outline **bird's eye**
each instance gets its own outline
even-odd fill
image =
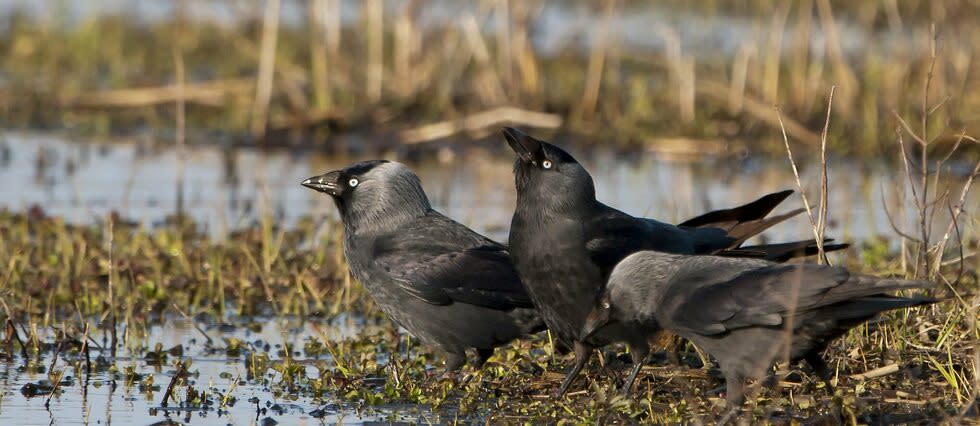
[[[551,161],[549,160],[545,160],[541,162],[543,169],[551,169],[553,165]]]
[[[602,305],[603,308],[606,309],[610,309],[611,306],[609,302],[603,302]]]
[[[359,180],[356,178],[351,178],[348,182],[349,187],[355,187],[359,184]]]

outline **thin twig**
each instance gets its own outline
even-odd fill
[[[897,363],[893,363],[888,365],[873,369],[860,374],[856,374],[849,376],[853,379],[860,380],[866,380],[872,378],[880,377],[898,372],[901,369]]]
[[[178,380],[182,379],[184,372],[184,366],[183,362],[179,361],[177,363],[177,370],[168,385],[161,401],[161,406],[166,407],[168,406],[168,402],[172,395],[175,386]]]
[[[814,220],[813,214],[800,178],[799,172],[791,150],[785,128],[779,108],[776,105],[775,109],[777,118],[782,134],[786,151],[795,177],[798,188],[811,225],[815,240],[819,241],[821,240],[815,219]]]
[[[957,225],[959,218],[963,211],[963,206],[966,202],[966,198],[973,184],[975,177],[980,176],[980,161],[978,161],[975,166],[972,172],[968,177],[961,190],[960,197],[954,209],[951,210],[951,220],[945,232],[943,237],[938,244],[938,250],[939,262],[937,260],[934,273],[938,271],[942,263],[942,254],[944,251],[952,232]]]
[[[65,373],[65,371],[61,371],[58,375],[56,380],[53,383],[51,392],[48,396],[45,401],[44,406],[47,410],[50,406],[50,402],[57,392],[59,388]]]
[[[834,95],[836,86],[832,86],[829,93],[825,123],[821,135],[821,183],[820,204],[817,225],[817,233],[816,242],[818,250],[818,263],[829,264],[824,248],[824,240],[829,197],[828,192],[828,173],[826,153],[826,142],[830,120]]]
[[[117,335],[117,321],[116,306],[114,294],[114,288],[115,284],[114,280],[115,266],[113,249],[114,229],[114,221],[111,214],[107,216],[107,239],[109,263],[108,286],[108,295],[110,307],[111,323],[111,356],[115,359],[117,352],[117,346],[118,342]]]
[[[915,242],[919,242],[917,238],[910,235],[901,230],[895,222],[893,216],[892,216],[884,197],[884,189],[883,184],[880,184],[880,193],[883,209],[891,227],[893,231],[903,238],[903,240],[907,240]]]

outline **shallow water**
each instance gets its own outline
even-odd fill
[[[430,413],[425,406],[404,405],[363,408],[340,405],[328,396],[320,401],[311,397],[281,398],[259,381],[240,381],[233,391],[237,403],[222,409],[164,409],[159,401],[174,372],[173,358],[163,367],[155,367],[123,350],[114,363],[120,371],[130,367],[140,374],[152,374],[159,389],[148,396],[137,387],[103,370],[93,372],[86,385],[83,374],[59,361],[59,367],[72,377],[45,408],[46,396],[26,397],[21,392],[23,385],[47,378],[48,374],[22,370],[19,358],[0,364],[0,424],[148,424],[167,419],[198,424],[262,424],[269,417],[283,424],[355,423],[401,421],[410,423],[452,421],[445,413]],[[78,224],[102,220],[112,210],[152,227],[174,212],[177,196],[178,161],[173,149],[142,143],[80,143],[55,134],[6,134],[0,140],[0,208],[19,210],[35,205]],[[337,217],[330,198],[300,186],[302,180],[372,155],[342,156],[316,152],[265,151],[247,148],[227,150],[214,146],[189,147],[184,164],[184,210],[216,237],[257,220],[260,214],[269,213],[287,227],[301,217]],[[646,151],[624,155],[604,150],[569,149],[593,172],[599,199],[634,214],[674,221],[712,210],[750,201],[765,193],[796,187],[787,160],[742,156],[714,157],[680,161]],[[514,202],[512,154],[501,140],[500,144],[473,143],[474,148],[451,150],[405,162],[418,173],[436,208],[498,240],[505,241]],[[884,164],[868,165],[843,159],[833,159],[830,171],[830,223],[827,234],[848,241],[859,241],[882,234],[895,241],[881,198],[894,212],[902,205],[911,213],[911,202],[899,203],[893,188],[901,187],[902,178]],[[192,359],[193,388],[227,392],[234,378],[245,376],[244,359],[208,350],[201,333],[187,320],[177,318],[147,329],[142,344],[167,348],[183,344],[183,357]],[[313,336],[323,342],[378,331],[353,317],[331,321],[274,319],[256,320],[261,329],[208,327],[204,330],[212,339],[237,338],[256,348],[269,344],[272,358],[285,341],[297,348]],[[806,216],[798,216],[765,233],[773,241],[812,237]],[[804,167],[802,171],[812,201],[817,197],[818,167]],[[778,212],[802,206],[798,197],[791,197]],[[968,211],[978,211],[980,197],[975,193],[967,205]],[[317,378],[318,370],[307,364],[306,375]],[[972,223],[963,230],[968,235],[977,235]]]
[[[161,366],[153,366],[140,357],[128,357],[126,349],[120,349],[119,357],[113,363],[121,371],[128,367],[143,375],[153,375],[156,390],[148,393],[140,390],[138,381],[131,383],[106,371],[94,371],[88,379],[82,370],[66,368],[61,360],[57,369],[66,369],[59,394],[52,396],[49,409],[45,407],[46,395],[27,397],[20,392],[24,385],[48,378],[48,373],[26,372],[19,360],[0,363],[0,425],[91,424],[149,424],[169,418],[175,421],[209,425],[237,425],[260,424],[268,417],[282,424],[360,424],[373,421],[427,422],[439,420],[422,409],[412,406],[387,406],[357,409],[310,398],[278,398],[260,380],[246,380],[245,355],[236,357],[206,349],[205,339],[189,320],[174,318],[161,325],[148,327],[145,341],[151,345],[160,343],[164,349],[183,344],[183,359],[192,359],[190,385],[197,389],[231,394],[237,401],[220,409],[185,408],[173,399],[167,408],[161,405],[162,396],[175,371],[173,366],[174,356]],[[379,329],[342,318],[325,324],[315,321],[272,319],[255,322],[261,329],[250,331],[250,327],[213,326],[203,331],[220,344],[223,339],[237,338],[245,342],[243,354],[269,345],[271,355],[281,349],[284,342],[298,348],[311,337],[326,341],[349,337],[355,333],[372,332]],[[305,358],[302,350],[294,350],[294,359],[299,363],[327,359],[328,355],[317,358]],[[318,377],[318,370],[309,364],[305,374],[312,378]],[[176,400],[184,399],[183,387],[175,390]],[[51,361],[48,355],[44,360],[45,367]],[[230,384],[236,379],[240,379],[233,389]],[[39,337],[47,337],[42,329]]]
[[[7,134],[0,141],[0,183],[0,207],[18,210],[37,204],[46,211],[79,224],[102,220],[111,210],[152,227],[176,211],[178,163],[174,150],[136,143],[76,143],[54,134]],[[214,146],[188,147],[184,169],[183,209],[216,237],[256,221],[261,214],[270,214],[287,227],[301,217],[337,217],[330,198],[301,186],[302,179],[373,157],[369,154],[345,156],[314,152],[265,151],[245,148],[229,150]],[[738,156],[677,161],[652,153],[638,152],[626,156],[605,150],[571,150],[594,175],[598,199],[633,214],[676,222],[711,210],[746,203],[766,193],[797,188],[788,160]],[[512,154],[501,141],[500,146],[476,143],[476,148],[445,152],[419,160],[405,160],[389,153],[384,157],[405,162],[419,175],[434,207],[497,240],[505,241],[515,200],[512,171]],[[883,163],[870,165],[846,159],[832,159],[829,174],[829,235],[848,240],[863,240],[881,235],[894,237],[884,205],[898,223],[914,223],[912,202],[901,203],[895,189],[905,187],[904,177]],[[778,225],[764,235],[772,241],[812,237],[812,232],[805,214]],[[801,174],[812,204],[818,199],[819,169],[801,163]],[[802,199],[793,195],[776,212],[802,207]],[[980,200],[980,191],[974,191],[966,210],[975,212]]]

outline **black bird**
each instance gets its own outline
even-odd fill
[[[517,203],[510,230],[509,241],[511,256],[527,291],[548,327],[561,344],[574,347],[575,363],[557,392],[559,396],[563,394],[591,356],[592,349],[618,340],[630,343],[634,366],[624,388],[628,391],[648,351],[645,336],[611,326],[583,341],[578,340],[586,317],[595,304],[614,266],[629,254],[642,250],[654,250],[682,254],[721,254],[758,257],[781,261],[795,256],[814,254],[813,241],[740,248],[744,241],[769,227],[801,212],[797,210],[769,218],[765,217],[793,191],[784,191],[768,195],[746,205],[727,210],[711,212],[677,225],[631,216],[597,201],[592,177],[571,155],[556,146],[534,138],[512,128],[504,128],[503,132],[511,148],[516,152],[515,175]],[[827,245],[826,250],[841,249],[846,245]]]
[[[933,303],[936,299],[895,297],[888,294],[896,291],[932,287],[932,282],[874,277],[847,272],[846,268],[812,264],[782,264],[756,259],[709,256],[688,256],[641,250],[616,265],[598,305],[589,316],[582,330],[583,340],[607,324],[619,324],[643,334],[662,328],[686,338],[717,360],[726,380],[727,403],[732,411],[740,407],[744,399],[743,384],[745,378],[762,378],[775,361],[788,357],[790,361],[805,360],[829,386],[830,372],[821,355],[829,342],[884,311]]]
[[[396,323],[426,344],[447,352],[446,371],[458,370],[466,361],[466,349],[474,347],[478,356],[477,367],[493,354],[494,348],[521,336],[543,330],[544,326],[524,289],[512,264],[506,247],[479,234],[432,209],[418,177],[403,164],[385,161],[365,161],[303,181],[302,185],[330,195],[338,208],[344,225],[344,252],[351,272],[366,288],[383,311]]]

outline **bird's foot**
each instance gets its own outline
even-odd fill
[[[716,424],[720,426],[728,424],[737,418],[739,411],[738,407],[729,407],[731,408],[726,408],[726,412],[719,419]]]

